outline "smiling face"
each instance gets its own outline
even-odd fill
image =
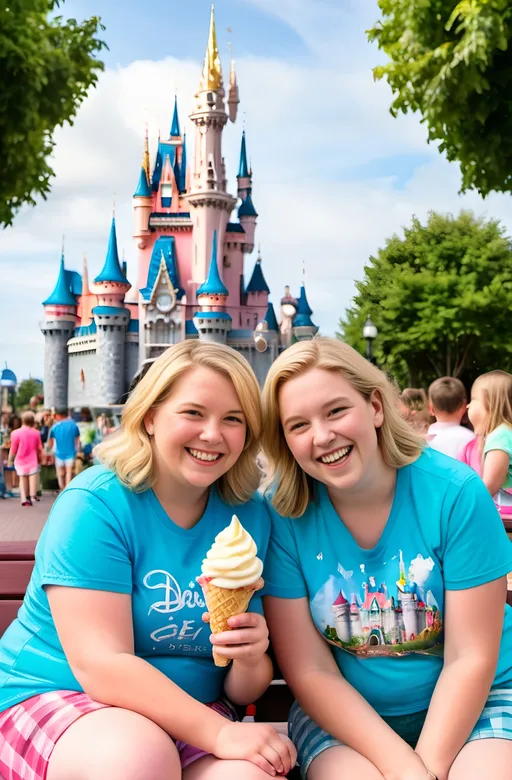
[[[279,411],[287,444],[300,467],[310,476],[326,485],[329,491],[358,492],[373,482],[386,467],[379,448],[376,429],[383,424],[383,408],[379,396],[374,392],[368,402],[339,372],[313,368],[285,382],[279,392]]]
[[[231,380],[224,375],[205,366],[199,366],[186,372],[176,381],[168,398],[158,408],[150,410],[145,418],[146,429],[151,436],[156,474],[156,486],[174,484],[181,488],[206,489],[229,470],[235,463],[244,449],[246,437],[246,423],[241,404]]]

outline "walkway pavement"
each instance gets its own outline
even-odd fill
[[[40,502],[34,503],[32,507],[22,507],[19,498],[0,499],[0,542],[5,541],[30,541],[38,539],[47,518],[52,505],[57,495],[49,491],[43,493]]]

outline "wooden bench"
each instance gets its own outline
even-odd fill
[[[33,570],[34,562],[35,541],[5,541],[0,544],[0,637],[15,618],[24,598],[25,592]]]

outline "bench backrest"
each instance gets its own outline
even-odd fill
[[[1,542],[0,547],[0,637],[14,619],[22,603],[29,580],[31,576],[34,564],[35,541],[29,542]]]

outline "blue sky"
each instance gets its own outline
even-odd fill
[[[241,131],[245,125],[254,172],[254,200],[259,214],[257,242],[261,243],[264,272],[277,304],[287,283],[298,293],[303,267],[314,320],[325,334],[333,333],[354,292],[354,281],[362,276],[365,263],[394,232],[400,232],[414,214],[423,219],[431,209],[456,213],[462,208],[502,219],[510,232],[512,225],[511,197],[492,195],[483,202],[475,193],[459,196],[460,176],[457,166],[446,162],[426,139],[426,132],[417,117],[390,117],[391,96],[387,85],[374,82],[371,70],[383,57],[366,39],[365,31],[380,16],[376,0],[219,0],[215,5],[220,52],[225,72],[229,66],[228,40],[232,43],[238,71],[241,101],[238,123],[226,129],[224,143],[230,189],[234,190]],[[102,35],[110,47],[104,54],[106,70],[82,107],[74,124],[56,132],[55,177],[51,196],[34,209],[22,209],[13,227],[0,234],[0,362],[6,361],[19,377],[43,376],[44,342],[39,329],[43,301],[55,284],[63,233],[67,266],[81,271],[83,253],[87,254],[91,277],[101,268],[106,250],[114,191],[120,251],[124,251],[131,281],[136,277],[137,255],[132,235],[132,195],[138,177],[145,121],[149,124],[152,151],[159,127],[166,133],[170,124],[175,90],[179,97],[181,118],[188,132],[189,160],[193,151],[193,127],[186,121],[199,80],[207,37],[210,6],[208,0],[154,0],[144,3],[127,0],[69,0],[61,6],[61,14],[78,18],[98,14],[107,28]],[[247,258],[246,275],[252,272],[255,256]]]

